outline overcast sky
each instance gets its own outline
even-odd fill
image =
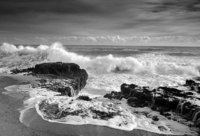
[[[62,42],[65,44],[131,44],[149,44],[160,43],[173,44],[177,43],[182,44],[200,44],[200,0],[0,0],[0,42],[23,43],[37,44],[44,43],[42,44],[58,41]]]

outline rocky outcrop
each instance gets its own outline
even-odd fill
[[[41,74],[50,75],[61,76],[67,78],[75,79],[80,84],[74,88],[79,90],[83,88],[86,84],[87,78],[88,80],[88,75],[85,69],[80,69],[79,65],[72,63],[67,63],[57,62],[55,63],[44,63],[35,65],[34,69],[31,71],[35,74]]]
[[[196,78],[193,80],[194,79],[190,79],[186,80],[185,86],[187,86],[191,88],[189,89],[198,93],[200,93],[200,83],[198,82],[197,82],[199,78],[200,77]]]
[[[48,88],[55,91],[59,92],[63,95],[73,96],[78,94],[81,89],[85,87],[88,77],[86,70],[80,68],[79,65],[72,63],[67,63],[57,62],[53,63],[43,63],[35,65],[35,67],[24,69],[15,69],[10,71],[14,74],[27,72],[32,75],[38,76],[43,78],[43,81],[45,77],[50,77],[51,80],[48,80],[48,82],[43,82],[45,81],[40,82],[41,84],[44,88]],[[59,81],[55,79],[63,79]],[[72,86],[72,88],[71,89],[68,85]]]
[[[182,116],[184,118],[189,121],[192,121],[194,126],[199,127],[200,127],[200,105],[196,104],[196,102],[200,102],[200,98],[198,98],[198,91],[194,90],[191,86],[199,86],[199,83],[198,83],[193,80],[186,80],[186,82],[183,86],[187,87],[187,91],[182,90],[178,89],[175,87],[159,87],[152,90],[149,89],[149,87],[144,87],[138,86],[134,84],[125,84],[125,83],[121,85],[121,92],[112,92],[108,94],[107,94],[103,97],[110,99],[117,99],[121,100],[122,98],[127,99],[127,102],[130,106],[135,107],[149,107],[153,110],[160,112],[160,114],[172,119],[174,118],[170,116],[169,112],[173,112],[177,114]],[[176,118],[173,119],[176,120]],[[195,101],[193,102],[190,101]]]

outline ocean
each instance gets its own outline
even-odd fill
[[[87,84],[86,89],[95,89],[107,91],[119,91],[121,83],[132,83],[144,86],[149,86],[153,88],[159,86],[175,86],[184,83],[186,79],[199,76],[200,62],[200,47],[169,47],[147,46],[122,46],[88,45],[63,45],[60,43],[55,43],[51,45],[18,46],[6,43],[4,43],[0,48],[1,55],[0,56],[0,72],[7,72],[11,69],[18,68],[22,68],[34,66],[35,64],[43,62],[53,62],[58,61],[72,63],[77,63],[82,68],[86,69],[89,74],[89,79]]]
[[[123,57],[134,56],[141,54],[156,53],[162,53],[167,55],[176,56],[200,56],[200,47],[186,47],[162,46],[126,46],[104,45],[67,45],[63,47],[72,52],[83,55],[96,56],[103,56],[111,54],[115,56],[119,56]]]
[[[5,43],[0,46],[0,73],[10,73],[10,69],[32,67],[36,64],[46,62],[57,62],[76,63],[82,68],[86,70],[89,76],[85,88],[80,91],[79,95],[88,95],[96,100],[97,107],[101,106],[101,101],[106,100],[97,96],[102,96],[112,91],[120,92],[120,87],[122,83],[135,84],[141,86],[149,86],[151,90],[160,86],[176,86],[183,85],[187,79],[199,76],[200,64],[200,47],[166,47],[150,46],[146,47],[142,46],[101,46],[97,45],[91,46],[75,46],[63,45],[60,43],[55,43],[51,45],[42,45],[22,46]],[[156,113],[152,113],[151,109],[145,107],[137,109],[140,114],[131,114],[133,122],[130,123],[132,128],[137,128],[132,131],[121,131],[117,128],[113,129],[118,120],[119,119],[109,120],[103,125],[110,127],[95,125],[90,119],[86,120],[85,125],[75,124],[77,125],[68,124],[70,121],[70,117],[52,122],[52,120],[48,121],[44,119],[42,114],[38,109],[38,103],[43,99],[45,99],[69,106],[66,102],[70,98],[66,97],[57,96],[56,92],[50,91],[43,88],[31,88],[29,84],[27,85],[19,85],[7,87],[7,94],[13,96],[14,92],[28,92],[30,98],[23,100],[24,107],[20,108],[20,115],[19,119],[24,125],[33,129],[53,133],[60,135],[64,134],[71,135],[83,135],[87,136],[91,135],[144,135],[155,136],[165,134],[171,134],[171,130],[176,133],[181,134],[193,134],[189,127],[177,123],[172,120],[161,119],[161,124],[153,124],[151,118],[143,117],[143,112],[145,112],[158,115]],[[125,104],[127,108],[126,113],[132,113],[135,109]],[[164,126],[169,129],[161,133],[158,127],[159,125]],[[78,117],[75,121],[81,122]],[[72,115],[72,120],[76,119]],[[124,100],[122,100],[121,107],[123,104]],[[96,121],[101,124],[100,120]],[[87,106],[91,104],[88,102]]]

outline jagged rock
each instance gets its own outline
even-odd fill
[[[132,86],[127,84],[122,84],[121,87],[121,93],[123,98],[127,98],[127,101],[129,105],[136,106],[147,106],[151,105],[154,109],[165,111],[172,110],[176,110],[177,106],[179,102],[179,99],[175,98],[174,96],[184,97],[188,96],[180,90],[176,89],[177,88],[160,87],[156,89],[153,90],[155,91],[150,91],[148,87],[141,87],[132,84]],[[155,94],[160,94],[156,96],[155,95]],[[111,94],[113,94],[112,92]]]
[[[67,63],[57,62],[55,63],[44,63],[35,65],[35,68],[31,71],[34,72],[36,74],[50,74],[58,76],[67,77],[65,78],[70,78],[78,80],[78,84],[79,83],[81,84],[77,87],[79,88],[74,88],[76,89],[80,88],[81,90],[86,84],[86,82],[88,78],[88,74],[87,73],[84,69],[80,69],[80,68],[77,64],[71,63]]]
[[[196,84],[197,83],[193,80],[189,79],[188,81],[187,79],[185,85],[187,86],[191,86]]]
[[[68,79],[72,79],[74,83],[70,84],[73,88],[73,90],[65,86],[58,87],[53,86],[56,84],[48,85],[50,86],[49,89],[53,89],[55,91],[61,92],[61,94],[65,94],[69,96],[73,96],[72,90],[73,91],[74,89],[74,94],[77,95],[81,89],[85,87],[88,77],[86,70],[82,69],[80,69],[79,65],[72,63],[52,62],[54,63],[43,63],[35,65],[33,68],[21,69],[22,70],[16,69],[10,71],[14,74],[25,72],[32,73],[33,75],[40,76],[40,75],[45,76],[49,76],[56,79],[59,78]]]
[[[130,84],[131,85],[126,84],[122,84],[121,87],[121,91],[122,95],[127,96],[128,96],[132,93],[131,92],[135,91],[134,90],[137,86],[138,85]]]
[[[158,87],[157,91],[158,89],[158,91],[162,90],[163,91],[163,95],[169,96],[170,94],[172,96],[185,97],[187,96],[184,92],[175,88],[163,87]]]
[[[196,91],[194,92],[200,93],[200,83],[196,82],[195,80],[189,79],[190,80],[186,80],[185,86],[191,87],[190,88],[191,91]],[[200,78],[198,76],[198,78],[196,80]]]
[[[165,98],[163,96],[160,96],[152,98],[154,99],[154,106],[158,107],[162,107],[169,110],[175,110],[176,109],[179,102],[179,100],[175,98],[171,97],[170,99],[169,97]]]
[[[186,100],[189,99],[189,100],[196,99],[193,101],[199,101],[200,99],[197,97],[195,97],[195,92],[192,90],[190,90],[190,87],[199,87],[199,83],[193,82],[193,80],[187,80],[185,85],[184,86],[188,87],[189,90],[185,92],[184,90],[180,90],[175,87],[159,87],[152,90],[149,89],[149,87],[144,87],[138,86],[134,84],[125,84],[125,83],[121,85],[121,92],[112,92],[104,96],[105,98],[122,100],[120,99],[124,98],[127,99],[128,106],[129,105],[133,107],[143,107],[147,106],[154,110],[158,112],[162,115],[170,119],[173,118],[169,113],[173,112],[183,116],[183,118],[192,121],[196,127],[200,125],[200,107]],[[155,117],[151,118],[156,121],[158,119]],[[162,127],[159,129],[163,129]]]
[[[127,102],[130,106],[135,107],[141,107],[148,106],[148,102],[147,101],[143,101],[143,100],[136,97],[132,97],[128,98]]]
[[[129,84],[122,84],[121,87],[121,92],[116,92],[112,91],[112,92],[103,96],[106,98],[113,99],[117,99],[121,100],[123,98],[127,99],[127,103],[132,106],[137,107],[139,107],[148,106],[149,104],[152,100],[152,96],[151,91],[147,90],[150,88],[146,87],[140,87],[136,85],[132,84],[128,85]]]

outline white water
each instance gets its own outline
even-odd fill
[[[113,90],[118,91],[121,84],[125,82],[128,83],[135,83],[141,85],[146,85],[154,87],[161,85],[173,85],[182,84],[186,78],[190,78],[192,77],[199,76],[199,70],[200,58],[190,57],[179,57],[166,55],[161,53],[141,54],[136,56],[122,57],[116,57],[111,54],[104,56],[99,56],[91,57],[78,54],[67,50],[59,43],[55,43],[49,46],[47,45],[41,45],[36,47],[30,46],[17,46],[7,43],[3,43],[0,47],[0,53],[5,55],[0,55],[0,71],[4,72],[7,70],[17,67],[21,68],[33,66],[38,63],[45,62],[53,62],[57,61],[77,63],[82,68],[86,69],[89,74],[89,79],[88,83],[86,87],[90,88],[101,89],[111,91]]]

